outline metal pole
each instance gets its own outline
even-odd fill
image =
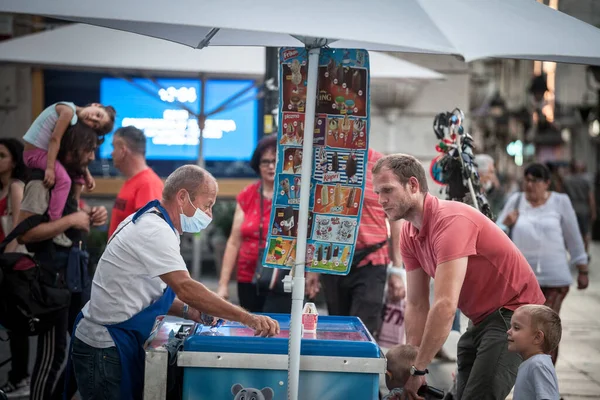
[[[200,111],[197,116],[199,128],[199,133],[198,154],[197,165],[203,168],[205,166],[203,154],[203,133],[205,126],[206,117],[205,112],[206,84],[206,76],[201,74],[200,103]],[[193,236],[193,246],[191,274],[193,279],[199,280],[201,273],[201,263],[202,259],[201,254],[201,233],[195,233]]]
[[[294,268],[291,318],[290,325],[288,379],[288,400],[298,400],[300,364],[300,352],[302,333],[301,321],[305,289],[305,270],[308,220],[313,151],[313,141],[316,105],[317,85],[320,48],[314,48],[309,50],[308,64],[306,110],[304,123],[305,127],[303,145],[303,158],[301,174],[301,182],[299,216],[297,238],[296,263]]]

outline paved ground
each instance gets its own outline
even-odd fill
[[[561,393],[566,400],[600,399],[600,271],[594,262],[591,266],[590,287],[587,291],[578,291],[574,286],[565,300],[561,314],[564,327],[557,370]],[[432,372],[430,383],[442,388],[449,386],[451,382],[451,375],[454,369],[454,363],[437,363],[431,368]],[[0,362],[8,356],[8,344],[0,341]],[[592,259],[600,263],[600,244],[594,244],[592,250]],[[10,365],[0,368],[0,383],[4,383]],[[203,281],[211,288],[216,288],[216,278],[207,276]],[[236,300],[235,287],[232,283],[231,290],[232,300]],[[32,354],[35,349],[35,338],[31,338]],[[0,337],[4,338],[4,334],[0,333]]]

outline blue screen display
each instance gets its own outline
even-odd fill
[[[198,156],[198,146],[199,130],[196,114],[200,112],[201,81],[196,79],[134,79],[130,81],[119,78],[102,78],[100,88],[101,104],[112,105],[116,110],[115,130],[122,126],[133,125],[144,131],[147,138],[146,158],[150,160],[196,160]],[[252,88],[233,100],[222,110],[208,117],[203,135],[203,153],[206,161],[249,160],[257,142],[257,119],[258,113],[257,88]],[[232,98],[252,86],[253,80],[207,80],[206,86],[205,112],[210,113]],[[100,157],[110,159],[112,150],[112,132],[100,147]]]

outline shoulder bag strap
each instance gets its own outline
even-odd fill
[[[4,252],[5,247],[11,242],[18,237],[24,234],[33,228],[40,224],[48,221],[47,215],[40,215],[36,214],[27,218],[18,224],[10,233],[0,244],[0,254]]]

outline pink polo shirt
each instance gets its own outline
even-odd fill
[[[430,195],[425,196],[423,223],[420,232],[410,223],[403,224],[401,239],[401,252],[407,271],[422,268],[430,277],[434,278],[438,264],[468,256],[468,265],[458,304],[461,311],[476,324],[492,313],[503,307],[513,311],[524,304],[543,304],[545,300],[535,276],[526,259],[503,231],[492,221],[471,206],[459,202],[442,200]]]

